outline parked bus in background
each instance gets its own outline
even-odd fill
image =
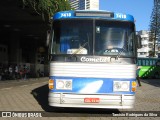
[[[145,78],[160,79],[160,58],[138,58],[137,63],[138,66],[141,66],[139,73],[139,77],[145,79]]]
[[[49,50],[50,67],[49,86],[49,105],[56,107],[70,107],[93,108],[108,108],[123,109],[133,108],[135,100],[136,82],[136,66],[137,54],[135,28],[134,19],[132,15],[111,12],[105,11],[83,11],[67,11],[57,12],[53,17],[52,25],[50,33]]]

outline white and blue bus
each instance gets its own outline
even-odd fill
[[[77,11],[71,11],[64,11],[55,13],[53,17],[50,35],[49,50],[50,65],[49,88],[49,105],[56,107],[99,108],[124,109],[133,108],[135,99],[136,83],[136,57],[137,55],[135,29],[134,19],[132,15],[111,12],[105,11],[85,11],[81,10]]]

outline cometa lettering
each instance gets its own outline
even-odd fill
[[[93,58],[81,57],[81,61],[84,62],[107,62],[107,59],[105,58]]]

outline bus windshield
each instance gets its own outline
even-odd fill
[[[59,54],[92,54],[91,51],[93,48],[93,42],[92,44],[93,38],[93,24],[92,20],[60,20],[62,21],[58,21],[54,22],[53,27],[54,30],[53,45],[54,43],[53,48],[54,53]]]
[[[109,21],[107,21],[97,20],[96,22],[95,45],[95,54],[98,55],[117,55],[128,56],[132,56],[136,53],[134,53],[134,48],[135,50],[133,43],[134,45],[134,28],[133,24],[132,24],[128,22]]]
[[[77,54],[96,55],[111,56],[116,55],[127,56],[135,56],[134,39],[134,24],[129,22],[112,21],[102,20],[95,20],[95,23],[92,19],[84,20],[85,19],[79,20],[75,19],[77,20],[69,19],[71,20],[64,20],[54,21],[53,27],[53,31],[54,33],[52,39],[52,49],[51,53],[56,54]]]

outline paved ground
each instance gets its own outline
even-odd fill
[[[29,111],[48,111],[50,112],[45,112],[41,114],[46,115],[57,116],[55,117],[49,117],[37,118],[40,119],[58,119],[62,120],[63,119],[76,119],[83,120],[87,119],[112,120],[118,120],[135,119],[135,117],[107,117],[105,116],[111,115],[112,111],[111,110],[97,109],[68,109],[57,111],[54,109],[48,106],[48,88],[47,81],[48,83],[48,78],[38,78],[40,79],[19,80],[4,81],[0,81],[0,111],[18,111],[22,112]],[[160,113],[160,80],[142,80],[142,87],[138,87],[136,95],[136,99],[135,108],[127,112],[132,111],[131,113],[134,111],[149,111],[149,114],[154,116],[153,111],[159,111]],[[159,120],[160,118],[160,117],[136,117],[137,119],[144,120]],[[119,113],[123,111],[124,110],[114,110],[113,112],[118,114]],[[21,118],[16,117],[14,118],[9,118],[12,119],[23,119]],[[2,118],[1,116],[0,120],[3,119],[8,119],[6,118]],[[36,119],[34,118],[24,118],[27,119]]]

